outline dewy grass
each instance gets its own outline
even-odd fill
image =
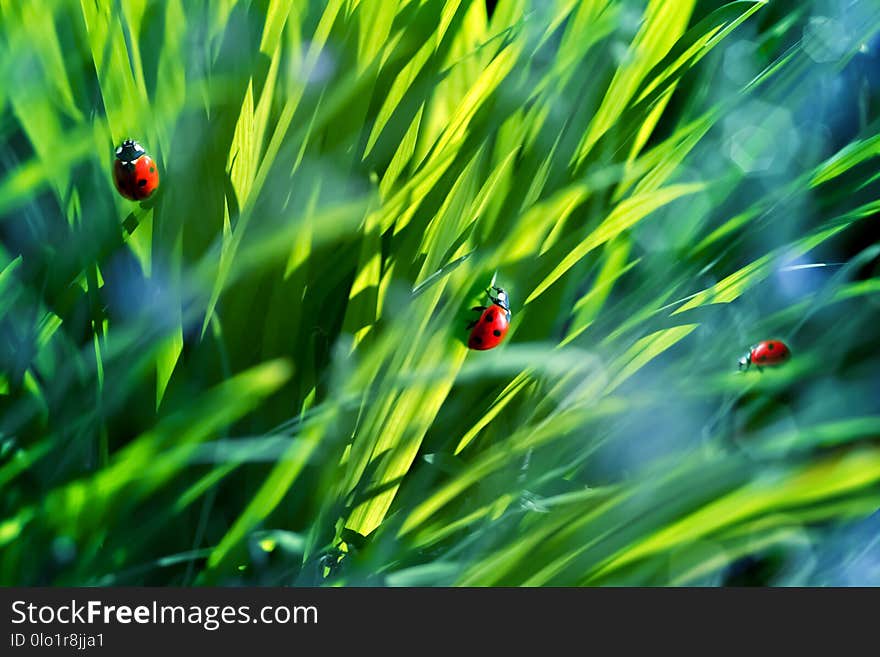
[[[826,556],[878,506],[878,316],[877,235],[880,8],[858,1],[839,16],[822,2],[508,1],[159,2],[0,1],[0,578],[3,584],[636,585],[836,583]],[[146,203],[133,204],[116,195],[110,174],[113,149],[125,137],[140,140],[160,166],[162,186]],[[510,291],[512,323],[501,348],[468,352],[464,326],[492,283]],[[735,363],[748,346],[769,337],[787,341],[795,357],[784,368],[738,374]],[[824,39],[814,21],[833,21],[842,40]],[[880,583],[867,571],[846,574],[847,582]]]

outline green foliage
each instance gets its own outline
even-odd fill
[[[0,0],[0,582],[5,584],[664,585],[729,583],[745,558],[784,563],[764,584],[834,583],[822,559],[836,535],[880,506],[880,402],[877,393],[878,249],[871,246],[880,199],[877,165],[880,92],[864,61],[876,62],[880,9],[866,1],[837,16],[831,2],[508,1],[491,11],[479,0],[145,2],[141,0]],[[114,146],[127,136],[140,140],[160,165],[161,188],[139,206],[117,196],[109,173]],[[467,351],[465,325],[492,283],[510,291],[513,323],[501,349]],[[736,360],[751,343],[772,336],[789,341],[795,358],[783,368],[737,373]],[[840,22],[844,43],[820,42],[808,26],[819,15]]]

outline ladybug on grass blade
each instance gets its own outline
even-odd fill
[[[159,175],[154,161],[137,141],[129,139],[124,141],[115,151],[116,158],[114,162],[114,183],[119,193],[127,199],[137,201],[144,200],[150,197],[159,185]]]
[[[499,345],[507,333],[511,316],[508,296],[504,289],[493,286],[487,293],[492,304],[488,306],[478,306],[471,309],[481,313],[480,317],[469,324],[467,328],[471,331],[468,341],[468,348],[476,350],[489,350]],[[492,296],[492,290],[496,291],[496,296]]]
[[[739,371],[748,370],[753,363],[760,372],[764,366],[778,366],[790,359],[791,353],[790,349],[781,340],[765,340],[750,348],[748,353],[739,360]]]

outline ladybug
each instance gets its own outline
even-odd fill
[[[470,331],[468,342],[468,348],[476,350],[488,350],[500,345],[508,330],[511,315],[509,305],[509,298],[504,289],[493,286],[487,293],[492,304],[488,306],[478,306],[471,309],[481,313],[479,319],[473,321],[467,327]],[[492,289],[496,292],[497,296],[492,296]]]
[[[154,161],[137,141],[129,139],[123,142],[115,151],[114,172],[114,183],[119,193],[127,199],[136,201],[148,199],[159,186],[159,175]]]
[[[779,340],[765,340],[750,348],[747,354],[742,357],[739,361],[739,370],[748,370],[753,363],[760,372],[764,366],[777,366],[782,364],[791,358],[791,352],[787,345]]]

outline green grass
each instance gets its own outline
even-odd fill
[[[663,585],[880,583],[852,539],[880,506],[880,402],[877,373],[880,277],[874,225],[880,209],[880,98],[876,75],[880,7],[859,1],[840,15],[832,2],[502,1],[491,14],[483,1],[375,0],[281,1],[0,0],[0,583],[68,585]],[[115,143],[137,138],[160,164],[161,188],[149,201],[134,205],[115,194],[109,172]],[[469,352],[464,325],[493,282],[512,294],[512,326],[501,349]],[[787,340],[795,356],[785,368],[739,374],[735,363],[750,344],[771,336]],[[838,21],[846,40],[821,40],[823,16]]]

